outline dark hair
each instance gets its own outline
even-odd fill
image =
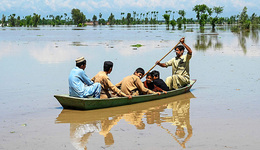
[[[159,71],[155,70],[153,70],[152,73],[154,77],[156,77],[160,78],[160,74]]]
[[[76,63],[76,66],[80,68],[82,66],[80,65],[85,65],[86,64],[86,60],[83,61],[79,63]]]
[[[185,49],[183,45],[178,45],[175,49],[176,51],[177,48],[181,51]]]
[[[140,73],[142,73],[144,76],[144,72],[145,72],[143,68],[137,68],[135,72]]]
[[[113,67],[113,62],[109,61],[105,61],[103,67],[104,72],[105,71],[109,71],[109,69]]]
[[[150,76],[153,78],[153,74],[150,72],[146,74],[146,79],[149,75]]]

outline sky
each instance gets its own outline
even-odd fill
[[[48,15],[64,15],[65,12],[69,16],[71,16],[71,11],[74,7],[78,9],[85,14],[87,19],[92,19],[93,15],[96,15],[99,19],[99,13],[102,13],[102,18],[107,19],[112,12],[116,19],[121,19],[121,13],[124,12],[126,17],[126,13],[133,13],[134,10],[138,14],[145,13],[153,11],[159,11],[158,15],[159,19],[163,19],[162,15],[168,10],[176,11],[183,10],[186,12],[186,18],[196,18],[196,13],[191,9],[196,5],[201,4],[205,4],[212,9],[214,6],[219,7],[219,6],[224,7],[224,12],[218,16],[223,17],[229,17],[233,15],[237,15],[241,13],[244,7],[246,6],[248,10],[248,15],[250,16],[255,12],[259,17],[260,13],[260,0],[0,0],[0,18],[2,18],[2,15],[8,16],[14,14],[21,17],[34,14],[35,13],[41,15],[41,17],[45,17]],[[179,17],[178,13],[175,13],[175,18]]]

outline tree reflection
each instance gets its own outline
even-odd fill
[[[260,32],[256,29],[252,29],[251,31],[244,31],[234,32],[234,33],[238,38],[239,44],[242,49],[245,55],[247,52],[247,39],[248,39],[252,38],[250,39],[254,42],[253,43],[257,44],[259,41],[259,33],[257,32]]]
[[[171,135],[177,143],[179,143],[181,147],[185,148],[186,142],[191,138],[192,134],[192,127],[190,124],[190,98],[194,98],[193,93],[185,93],[181,99],[177,97],[168,98],[161,100],[157,103],[151,102],[145,104],[131,105],[123,107],[115,108],[104,109],[89,111],[61,110],[62,111],[56,120],[56,123],[70,123],[70,137],[72,145],[77,149],[87,149],[87,145],[90,139],[93,134],[98,134],[103,136],[105,145],[108,147],[115,143],[113,135],[111,129],[121,120],[128,122],[128,124],[135,126],[137,130],[145,130],[146,124],[157,124],[159,130],[164,129],[166,133]],[[167,114],[169,109],[171,113]],[[173,130],[168,128],[176,128]],[[172,134],[173,131],[176,134]]]
[[[194,46],[196,50],[205,51],[210,48],[214,48],[212,49],[217,50],[222,49],[223,45],[219,39],[218,34],[213,33],[211,34],[207,34],[197,35],[197,37],[196,42]]]
[[[260,32],[256,29],[252,29],[251,38],[254,43],[258,44],[259,40],[259,33],[257,32]]]

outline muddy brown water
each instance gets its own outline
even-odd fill
[[[189,25],[186,30],[166,30],[164,25],[148,26],[143,25],[139,26],[102,26],[79,28],[68,26],[53,27],[43,26],[36,28],[0,28],[0,72],[0,149],[12,150],[17,149],[106,149],[126,150],[139,149],[145,150],[158,149],[190,149],[194,150],[209,149],[219,150],[226,149],[259,149],[260,121],[260,91],[260,55],[259,30],[237,33],[232,33],[229,26],[220,26],[213,32],[207,27],[204,31],[200,31],[197,25]],[[70,71],[74,66],[74,59],[83,55],[87,60],[86,74],[91,77],[101,70],[104,60],[110,60],[114,62],[114,68],[109,76],[113,84],[118,83],[124,77],[133,73],[136,68],[142,67],[147,71],[162,57],[177,44],[179,39],[186,36],[186,42],[194,52],[190,64],[191,79],[198,79],[189,93],[165,99],[126,106],[88,111],[64,110],[53,95],[68,93],[68,76]],[[171,74],[171,69],[157,67],[153,69],[160,71],[162,80]],[[176,55],[172,53],[163,60],[163,63]],[[131,46],[141,44],[142,46],[137,48]]]

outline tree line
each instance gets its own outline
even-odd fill
[[[245,6],[240,14],[227,17],[218,17],[223,11],[225,7],[215,7],[211,8],[204,4],[194,6],[192,10],[196,13],[196,19],[190,18],[185,18],[186,14],[185,10],[171,11],[173,10],[167,10],[163,15],[164,20],[158,20],[158,11],[149,11],[145,13],[137,13],[134,11],[131,13],[127,13],[121,12],[121,17],[117,20],[112,12],[106,21],[102,16],[102,13],[99,13],[98,18],[95,14],[90,20],[86,18],[85,14],[78,9],[74,8],[71,11],[71,17],[69,17],[66,12],[62,15],[53,16],[55,15],[48,15],[45,17],[41,17],[41,15],[34,13],[31,15],[26,16],[22,18],[19,16],[16,17],[16,14],[12,14],[8,16],[3,15],[0,23],[2,27],[6,26],[13,27],[19,27],[23,26],[28,27],[36,27],[39,25],[49,25],[53,26],[62,25],[69,25],[86,26],[86,22],[91,22],[95,25],[124,25],[147,24],[166,24],[168,30],[170,25],[171,25],[174,30],[177,24],[178,29],[186,28],[186,24],[199,24],[200,28],[204,28],[205,24],[210,24],[214,30],[217,24],[235,24],[232,30],[242,30],[251,28],[258,28],[260,23],[260,17],[254,12],[250,18],[247,13],[247,9]],[[175,20],[175,13],[177,18]]]

